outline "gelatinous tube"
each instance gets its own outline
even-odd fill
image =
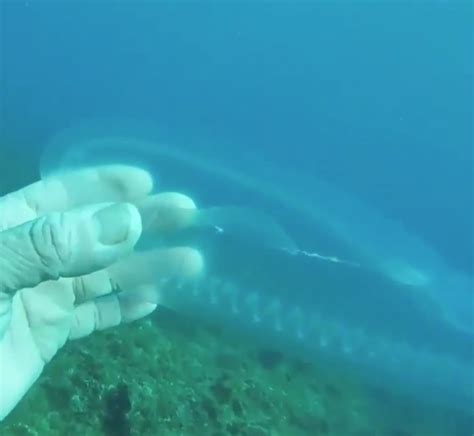
[[[185,289],[176,298],[192,312],[197,308],[208,310],[220,321],[240,323],[250,319],[246,314],[258,315],[262,321],[250,324],[255,328],[270,328],[275,335],[289,340],[301,332],[303,348],[314,347],[315,352],[338,353],[345,359],[365,361],[367,368],[394,371],[400,367],[409,367],[422,341],[431,352],[429,361],[435,361],[440,348],[450,354],[456,363],[472,367],[472,336],[474,329],[471,299],[472,275],[457,274],[427,245],[396,222],[385,218],[372,207],[313,180],[276,173],[262,176],[258,161],[247,167],[214,158],[220,150],[204,155],[195,147],[179,148],[162,145],[135,135],[117,133],[117,125],[107,131],[78,135],[73,131],[45,153],[42,174],[47,175],[66,168],[104,164],[137,165],[149,170],[159,182],[157,189],[183,192],[203,205],[203,209],[176,209],[169,220],[176,230],[191,228],[212,230],[212,241],[223,241],[217,249],[226,248],[227,239],[253,243],[256,248],[270,248],[287,255],[279,265],[289,266],[278,271],[272,262],[262,264],[264,278],[257,282],[244,279],[240,273],[245,267],[247,247],[243,246],[244,257],[231,256],[224,268],[210,273],[230,274],[219,287],[230,286],[228,294],[210,296],[205,285],[195,284],[187,294]],[[159,216],[143,212],[145,234],[159,236]],[[399,348],[395,364],[391,363],[393,341],[406,342],[408,351]],[[430,382],[439,383],[423,370],[429,366],[426,359],[419,359],[420,375]],[[254,289],[258,290],[258,306],[244,298]],[[290,310],[296,305],[305,309],[303,318]],[[233,316],[217,318],[225,307]],[[268,253],[262,249],[251,259],[260,259]],[[364,331],[360,337],[351,333],[360,328]],[[441,383],[440,396],[447,387]],[[319,251],[306,250],[305,244]],[[337,328],[342,319],[344,329]]]

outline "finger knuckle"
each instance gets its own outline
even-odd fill
[[[31,244],[46,272],[51,279],[56,279],[60,277],[61,272],[70,261],[71,257],[71,244],[70,244],[72,229],[67,220],[64,214],[57,213],[43,217],[31,225],[30,236]]]

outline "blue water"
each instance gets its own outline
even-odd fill
[[[148,117],[164,128],[219,143],[227,142],[237,147],[255,148],[285,165],[315,172],[377,204],[435,244],[453,264],[469,269],[472,265],[472,85],[472,48],[470,2],[384,2],[378,5],[343,2],[265,3],[228,2],[220,5],[209,2],[142,4],[138,7],[124,2],[62,4],[58,2],[3,2],[2,61],[2,122],[8,133],[20,141],[41,145],[52,132],[85,117],[106,116]]]
[[[434,300],[458,314],[462,307],[463,328],[472,321],[473,228],[472,57],[472,7],[469,2],[334,2],[227,2],[220,4],[209,2],[82,3],[37,2],[33,1],[2,3],[2,69],[1,128],[3,137],[24,150],[25,158],[35,161],[54,133],[92,118],[145,120],[155,139],[184,146],[187,152],[240,174],[245,173],[266,187],[270,183],[296,196],[299,205],[307,199],[305,224],[290,222],[302,214],[281,212],[279,219],[294,227],[294,237],[305,250],[318,249],[319,235],[303,233],[311,228],[308,208],[328,210],[329,217],[339,214],[357,247],[370,243],[371,263],[387,246],[424,266],[447,284]],[[472,338],[459,334],[459,318],[448,316],[448,323],[437,323],[438,313],[427,304],[422,328],[434,330],[419,336],[444,338],[438,342],[470,365],[472,361]],[[231,282],[244,289],[236,274],[223,268],[225,273],[211,279]],[[378,238],[371,228],[383,215],[382,228],[391,230]],[[245,296],[261,293],[268,299],[268,285],[263,284]],[[388,368],[389,376],[411,383],[395,370]],[[384,355],[375,365],[390,367]],[[330,237],[324,248],[334,247],[336,238]],[[353,200],[365,206],[354,213]],[[441,378],[446,377],[445,367],[436,369]],[[471,374],[463,372],[460,379],[467,383]],[[387,297],[391,305],[406,300]],[[265,196],[253,196],[252,207]],[[328,191],[321,189],[320,180],[332,188]],[[349,247],[346,236],[338,247]],[[326,308],[322,316],[336,315]],[[328,203],[312,205],[315,198]],[[366,214],[367,219],[359,223],[356,218]],[[320,266],[305,266],[312,272]],[[404,339],[410,332],[398,332]],[[367,291],[364,302],[371,304]]]

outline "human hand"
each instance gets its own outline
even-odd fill
[[[40,375],[44,367],[68,339],[83,337],[95,331],[138,319],[151,313],[157,307],[160,278],[173,276],[183,280],[195,277],[202,270],[202,260],[199,253],[189,248],[162,248],[135,255],[131,253],[142,232],[142,217],[134,203],[147,203],[147,197],[152,188],[152,180],[149,174],[138,168],[117,165],[83,169],[61,174],[34,184],[0,199],[0,421],[12,410]],[[163,231],[173,223],[179,223],[179,207],[195,208],[191,200],[179,194],[160,194],[151,198],[159,213],[153,215],[158,228],[161,219]]]

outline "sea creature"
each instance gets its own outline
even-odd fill
[[[454,270],[425,242],[405,230],[402,225],[385,217],[372,207],[315,179],[271,168],[268,162],[255,161],[237,162],[224,156],[230,152],[223,150],[221,159],[197,148],[164,145],[139,135],[124,134],[121,129],[85,131],[70,130],[60,135],[45,152],[42,167],[44,175],[66,168],[102,163],[128,163],[145,167],[157,178],[159,191],[181,191],[197,201],[200,209],[190,210],[186,230],[176,232],[173,238],[190,241],[202,251],[206,260],[206,272],[199,282],[183,284],[171,281],[164,284],[162,303],[180,312],[244,332],[266,344],[305,359],[317,359],[352,370],[371,381],[422,398],[435,397],[450,405],[468,409],[473,400],[474,334],[472,296],[472,275]],[[153,218],[143,209],[144,228],[141,249],[167,243],[154,237]]]

